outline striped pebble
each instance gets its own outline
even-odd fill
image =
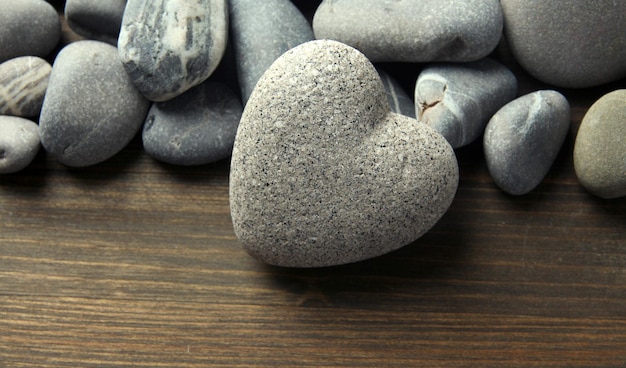
[[[49,78],[51,71],[51,66],[48,62],[41,58],[32,56],[25,56],[12,59],[0,64],[0,115],[8,115],[22,117],[37,117],[40,113]]]

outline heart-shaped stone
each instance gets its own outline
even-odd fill
[[[367,58],[357,50],[336,41],[321,40],[304,43],[283,54],[266,72],[256,86],[244,110],[233,149],[230,182],[230,203],[234,229],[245,250],[255,257],[269,264],[292,267],[320,267],[354,262],[381,255],[413,242],[431,228],[447,210],[453,199],[458,183],[458,166],[454,152],[443,136],[414,119],[391,112],[378,74]]]

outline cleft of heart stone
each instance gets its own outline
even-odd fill
[[[458,187],[458,164],[453,150],[444,137],[417,120],[391,112],[378,74],[368,59],[356,49],[336,41],[317,40],[305,43],[288,51],[275,61],[258,82],[244,110],[233,148],[230,178],[230,207],[235,232],[245,250],[254,257],[268,264],[289,267],[320,267],[351,263],[379,256],[413,242],[434,226],[449,208]]]

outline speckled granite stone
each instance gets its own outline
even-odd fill
[[[144,148],[149,155],[163,162],[180,165],[197,165],[211,163],[226,158],[230,156],[240,118],[243,110],[242,105],[235,93],[225,85],[220,83],[206,81],[170,101],[154,103],[147,116],[142,135]]]
[[[390,75],[381,69],[377,69],[386,92],[386,96],[392,111],[399,114],[405,115],[412,118],[416,118],[415,109],[415,105],[413,101],[405,91],[398,81],[396,80]]]
[[[576,174],[580,182],[589,192],[606,199],[626,196],[626,89],[621,89],[607,94],[594,103],[584,116],[577,134],[574,149],[574,163]]]
[[[20,56],[47,56],[56,46],[60,39],[61,33],[61,28],[58,15],[53,6],[42,0],[0,0],[0,62]]]
[[[241,89],[242,98],[245,104],[258,80],[268,67],[281,55],[289,49],[303,43],[314,39],[313,31],[309,23],[294,4],[288,0],[230,0],[229,6],[231,26],[231,34],[237,61],[238,76]]]
[[[209,77],[218,65],[225,51],[228,35],[228,9],[226,0],[128,0],[123,19],[118,42],[119,56],[134,83],[147,98],[154,101],[165,101],[180,95],[190,88],[201,83]]]
[[[273,64],[259,81],[244,110],[235,142],[231,164],[230,191],[231,213],[235,232],[247,252],[268,264],[293,267],[320,267],[354,262],[381,255],[413,242],[432,227],[447,210],[453,199],[458,183],[458,166],[453,150],[444,138],[429,127],[405,116],[391,112],[378,73],[365,56],[347,45],[329,40],[307,42],[288,51]]]
[[[72,30],[78,34],[91,39],[103,41],[116,46],[120,30],[122,20],[126,4],[126,0],[67,0],[65,5],[64,14],[68,24]]]
[[[534,92],[515,99],[500,109],[489,121],[486,128],[483,141],[485,157],[489,171],[497,186],[507,193],[514,195],[523,195],[534,189],[543,179],[548,172],[562,146],[568,132],[570,123],[570,109],[569,104],[565,97],[556,91],[545,90]]]
[[[580,0],[556,1],[534,0],[501,0],[505,22],[505,33],[508,45],[516,59],[531,75],[540,80],[557,86],[571,88],[584,88],[599,85],[626,77],[626,1],[600,0],[596,1]]]
[[[473,61],[483,58],[496,48],[501,37],[503,25],[502,12],[499,0],[324,0],[316,11],[313,22],[313,27],[316,38],[337,40],[357,48],[374,61],[430,62],[435,61]]]
[[[25,168],[32,162],[39,150],[40,146],[40,142],[38,132],[38,127],[36,123],[23,118],[11,116],[4,116],[0,115],[0,174],[5,174],[17,172]]]
[[[459,63],[437,64],[426,67],[420,74],[416,83],[415,94],[415,106],[419,120],[444,135],[453,148],[458,148],[471,143],[481,136],[489,119],[504,105],[514,99],[517,93],[517,81],[513,73],[501,64],[491,59],[486,58],[479,61],[468,63]]]
[[[15,58],[0,64],[0,115],[8,115],[35,118],[39,116],[47,86],[51,69],[51,65],[46,61],[38,57],[29,56]]]
[[[134,86],[119,60],[116,48],[100,41],[78,41],[70,44],[60,51],[54,63],[40,117],[39,133],[43,147],[60,162],[69,166],[89,166],[106,160],[124,148],[140,129],[147,113],[149,103]]]

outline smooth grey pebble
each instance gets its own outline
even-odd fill
[[[65,4],[64,14],[68,24],[72,30],[78,34],[90,39],[102,41],[117,46],[117,42],[126,4],[126,0],[67,0]]]
[[[33,160],[38,152],[40,147],[40,141],[38,131],[38,127],[36,123],[21,117],[7,116],[0,115],[0,174],[6,174],[20,171],[27,167]]]

